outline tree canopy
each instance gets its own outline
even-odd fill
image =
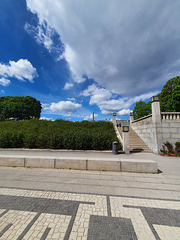
[[[164,112],[178,112],[180,108],[180,76],[177,76],[167,81],[162,90],[159,96],[160,100],[161,111]]]
[[[133,111],[134,117],[134,119],[137,119],[145,116],[151,113],[151,103],[150,101],[146,103],[145,101],[139,101],[138,103],[137,101]]]
[[[158,95],[159,96],[161,112],[180,112],[180,76],[177,76],[167,81],[162,90]],[[147,103],[143,101],[139,101],[138,103],[137,101],[133,111],[134,115],[134,119],[137,119],[147,115],[150,113],[151,113],[151,101],[147,102]]]
[[[0,97],[0,120],[6,120],[10,119],[19,120],[35,118],[40,118],[41,110],[42,109],[40,101],[39,101],[34,98],[29,96],[23,97],[5,96],[7,97]]]

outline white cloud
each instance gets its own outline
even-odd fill
[[[81,104],[75,103],[71,101],[61,101],[57,103],[54,103],[54,102],[50,104],[49,109],[50,111],[54,112],[58,112],[60,114],[67,114],[69,115],[75,112],[76,112],[77,109],[81,107]]]
[[[73,83],[69,83],[67,82],[64,87],[64,90],[68,90],[72,88],[73,88],[74,84]]]
[[[72,101],[76,101],[76,99],[74,98],[67,98],[67,100]]]
[[[33,79],[38,76],[37,73],[36,68],[34,68],[30,62],[26,59],[21,59],[16,62],[14,61],[9,61],[9,64],[1,64],[0,62],[0,76],[5,78],[9,77],[11,78],[15,78],[21,81],[25,81],[27,80],[32,83],[35,81]]]
[[[92,120],[92,114],[90,116],[86,116],[85,115],[84,120]],[[97,116],[98,118],[98,114],[94,114],[94,120]]]
[[[130,111],[129,109],[132,105],[133,104],[141,100],[143,100],[142,101],[150,98],[153,96],[158,94],[158,92],[151,92],[137,96],[128,98],[129,97],[125,97],[117,99],[112,99],[113,95],[109,90],[102,88],[97,87],[97,86],[98,85],[95,84],[91,85],[86,89],[82,92],[82,95],[86,97],[90,97],[90,102],[89,100],[90,105],[97,105],[100,109],[102,114],[111,114],[114,112],[118,112],[119,115],[129,115]]]
[[[129,113],[133,111],[129,109],[123,109],[118,112],[116,113],[120,116],[128,116],[131,114]]]
[[[35,27],[27,23],[26,23],[24,27],[25,30],[31,35],[33,35],[36,40],[39,44],[43,44],[45,48],[47,48],[50,52],[53,45],[53,42],[51,38],[52,38],[53,34],[53,30],[49,27],[45,25],[45,23],[41,24],[43,25],[37,25],[39,26]]]
[[[11,81],[5,78],[0,78],[0,85],[4,86],[8,86],[11,82]]]
[[[49,27],[55,29],[60,36],[65,49],[63,56],[68,63],[75,81],[80,82],[86,80],[81,76],[86,76],[95,80],[101,86],[109,90],[128,97],[140,95],[145,92],[153,91],[162,87],[169,78],[180,74],[180,64],[179,60],[180,46],[180,26],[176,23],[180,22],[180,13],[179,15],[180,4],[180,0],[158,0],[147,1],[141,0],[128,1],[120,0],[88,0],[84,1],[80,0],[70,0],[66,1],[60,0],[53,0],[53,5],[51,0],[26,0],[28,8],[33,12],[37,14],[41,25],[46,21]],[[42,33],[42,38],[45,43],[47,35],[47,46],[51,46],[50,33]]]
[[[82,95],[85,96],[91,96],[90,99],[90,105],[96,104],[97,105],[102,102],[109,100],[111,98],[112,94],[109,90],[102,88],[97,87],[97,85],[95,84],[91,84],[93,85],[90,85],[87,89],[83,91]]]
[[[0,91],[2,93],[0,94],[5,94],[5,91],[3,90]]]
[[[53,119],[52,118],[42,117],[39,119],[42,120],[53,121]]]

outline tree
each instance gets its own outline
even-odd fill
[[[175,88],[174,89],[172,93],[173,106],[173,110],[176,112],[180,112],[180,85],[179,85]]]
[[[160,102],[161,112],[180,112],[180,76],[177,76],[167,81],[162,90],[161,93],[158,94]],[[135,107],[133,111],[134,115],[134,119],[137,119],[149,114],[150,112],[151,114],[151,101],[150,101],[146,103],[144,101],[141,101],[137,102]]]
[[[164,112],[174,112],[178,111],[179,108],[180,110],[180,104],[179,97],[178,97],[180,93],[179,89],[180,83],[180,76],[177,76],[167,81],[167,82],[164,86],[159,96],[160,100],[161,111]]]
[[[150,101],[146,103],[145,101],[139,101],[138,103],[137,101],[133,111],[134,117],[134,119],[137,119],[145,116],[151,113],[151,103]]]
[[[29,96],[23,97],[18,97],[8,96],[6,97],[0,97],[0,120],[7,120],[12,118],[13,119],[17,120],[30,119],[34,117],[36,118],[40,118],[41,109],[42,109],[40,101],[39,101],[34,98]]]

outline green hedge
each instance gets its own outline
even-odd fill
[[[51,149],[63,149],[86,150],[111,150],[113,141],[118,141],[112,123],[103,121],[93,122],[84,121],[80,122],[73,122],[61,120],[51,121],[32,119],[33,120],[11,121],[0,122],[0,148],[28,148]],[[119,143],[119,149],[122,149],[121,143]]]

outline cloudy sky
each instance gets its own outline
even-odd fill
[[[180,74],[180,0],[153,0],[149,1],[141,0],[57,0],[5,0],[0,2],[0,96],[32,96],[41,101],[43,108],[41,117],[49,119],[61,118],[75,120],[91,119],[92,110],[95,114],[96,120],[112,118],[112,113],[116,112],[121,119],[127,119],[136,102],[141,100],[148,101],[150,97],[159,93],[167,80]]]

